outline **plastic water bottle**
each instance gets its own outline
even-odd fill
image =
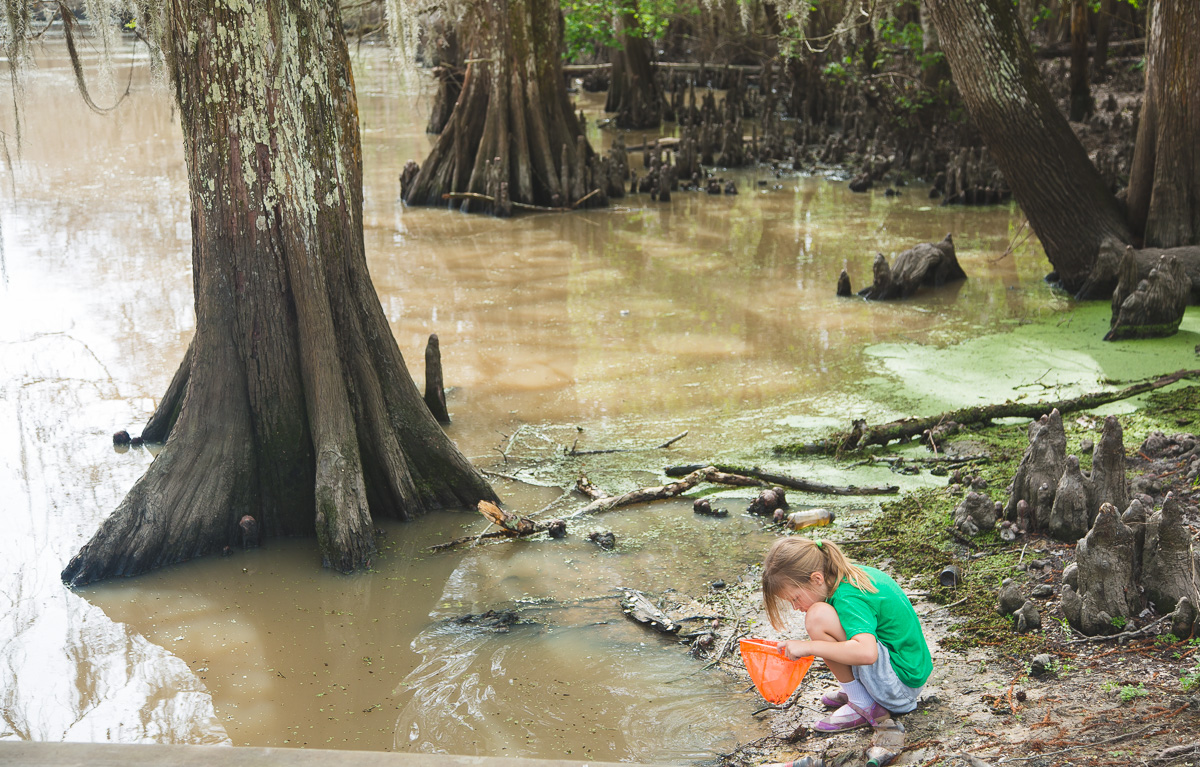
[[[813,508],[794,512],[787,515],[787,523],[790,528],[797,530],[809,527],[829,525],[835,520],[834,512],[824,508]]]
[[[904,726],[890,717],[875,723],[871,746],[866,751],[868,767],[884,767],[897,757],[904,748]]]

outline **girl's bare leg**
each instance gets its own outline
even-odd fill
[[[847,637],[836,611],[828,603],[818,602],[811,606],[805,614],[805,626],[810,638],[816,640],[843,642],[847,641]],[[847,683],[855,680],[850,665],[824,659],[825,663],[838,681]]]

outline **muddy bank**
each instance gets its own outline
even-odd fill
[[[1063,609],[1064,573],[1070,581],[1078,547],[1039,533],[1022,533],[1009,542],[996,530],[971,538],[951,527],[951,511],[971,492],[993,502],[1003,502],[1028,442],[1024,422],[974,430],[951,439],[942,447],[950,455],[988,456],[947,477],[945,487],[912,492],[887,505],[868,526],[850,531],[824,527],[818,535],[841,539],[857,560],[886,568],[902,582],[921,616],[936,665],[917,710],[900,718],[906,729],[906,747],[896,764],[980,765],[1014,761],[1032,765],[1101,764],[1191,764],[1198,754],[1194,733],[1200,724],[1200,642],[1187,623],[1174,623],[1151,603],[1101,636],[1086,637],[1073,628]],[[1129,490],[1151,509],[1160,509],[1170,494],[1181,506],[1182,523],[1192,539],[1200,527],[1194,484],[1200,470],[1195,432],[1200,431],[1200,387],[1184,386],[1151,395],[1140,409],[1118,416],[1127,436],[1125,463]],[[763,733],[714,763],[744,766],[814,757],[836,765],[864,765],[869,729],[829,736],[812,735],[805,726],[824,713],[819,696],[835,680],[817,663],[794,698],[777,709],[760,700],[753,702]],[[692,651],[728,672],[734,684],[750,684],[733,649],[736,635],[776,637],[762,608],[757,567],[752,567],[720,595],[705,595],[699,600],[723,612],[722,624],[709,647]],[[1104,431],[1105,418],[1083,413],[1065,421],[1066,448],[1087,458]],[[1038,617],[1036,626],[999,612],[997,602],[1010,598]],[[961,578],[937,578],[946,565],[953,565]],[[796,615],[794,636],[802,635],[802,616]]]

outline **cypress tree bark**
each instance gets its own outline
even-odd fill
[[[953,0],[926,0],[958,88],[974,122],[1042,244],[1064,287],[1075,291],[1087,276],[1105,236],[1129,243],[1131,234],[1120,208],[1054,102],[1037,68],[1027,40],[1021,31],[1011,3],[1004,0],[982,0],[978,3],[964,3]]]
[[[618,127],[629,129],[657,128],[661,123],[664,97],[652,66],[652,43],[641,34],[636,14],[636,0],[625,0],[618,6],[615,27],[619,47],[612,49],[611,55],[612,65],[610,84],[605,107],[606,112],[616,113],[615,122]]]
[[[1193,0],[1157,0],[1151,6],[1147,27],[1146,86],[1131,170],[1127,201],[1131,226],[1144,239],[1144,245],[1166,248],[1200,244],[1200,148],[1196,145],[1200,132],[1200,52],[1195,44],[1193,31],[1200,22],[1200,5]]]
[[[262,537],[317,533],[324,564],[346,572],[367,565],[375,549],[372,515],[405,518],[437,506],[469,506],[496,495],[439,428],[410,378],[367,272],[363,246],[361,153],[353,82],[338,7],[320,0],[287,0],[251,4],[206,0],[173,0],[167,8],[164,49],[183,128],[191,203],[196,332],[188,353],[146,432],[167,439],[162,451],[120,505],[62,572],[63,580],[75,586],[115,575],[131,575],[219,550],[237,542],[242,515],[254,516]]]
[[[1093,101],[1089,85],[1088,56],[1088,7],[1084,0],[1071,0],[1071,46],[1070,69],[1070,100],[1069,113],[1071,121],[1081,121],[1091,116],[1093,112]]]
[[[462,210],[509,214],[509,201],[533,205],[559,207],[576,203],[595,188],[595,157],[569,101],[562,69],[563,45],[563,19],[558,3],[551,0],[479,0],[473,31],[462,30],[469,62],[456,107],[404,198],[409,205],[443,205],[448,194],[453,204],[459,204],[457,195],[485,195],[490,200],[462,199]],[[606,204],[604,195],[593,195],[586,204]]]

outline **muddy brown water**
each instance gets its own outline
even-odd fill
[[[290,541],[77,591],[63,588],[57,573],[152,460],[147,449],[114,450],[109,435],[121,427],[137,432],[168,383],[193,331],[186,173],[167,90],[150,78],[144,51],[124,50],[115,57],[115,86],[96,89],[96,101],[110,103],[132,71],[131,98],[106,117],[89,112],[77,94],[60,41],[37,47],[22,101],[23,141],[18,155],[10,109],[3,118],[10,164],[0,187],[0,479],[6,525],[0,543],[0,738],[324,747],[669,762],[701,760],[762,733],[753,695],[623,618],[610,597],[621,586],[698,593],[755,563],[771,536],[731,498],[729,519],[695,518],[687,501],[664,503],[580,521],[567,539],[428,554],[425,546],[484,528],[470,512],[443,512],[406,525],[382,523],[382,550],[371,572],[346,578],[320,570],[313,542]],[[900,197],[850,194],[841,180],[757,171],[738,172],[739,196],[678,193],[668,205],[631,196],[607,210],[500,220],[400,205],[397,178],[404,161],[425,155],[428,91],[403,84],[380,49],[364,47],[354,54],[364,139],[366,246],[374,281],[402,351],[420,383],[428,333],[440,335],[454,439],[480,466],[529,481],[495,480],[507,505],[521,511],[574,509],[561,484],[584,470],[614,491],[659,481],[655,466],[732,456],[761,461],[767,446],[804,431],[889,409],[853,392],[881,374],[861,350],[872,343],[942,343],[978,334],[1051,298],[1037,281],[1046,265],[1031,245],[998,259],[1020,230],[1021,214],[1011,206],[972,210],[931,207],[922,187],[904,188]],[[873,305],[832,295],[843,263],[861,287],[876,250],[889,254],[951,231],[970,280],[904,304]],[[455,616],[517,607],[528,621],[501,632],[456,624]],[[564,459],[563,449],[646,448],[686,430],[690,434],[668,450]],[[597,145],[612,139],[597,126],[601,96],[579,94]],[[616,532],[618,549],[604,553],[584,538],[598,528]],[[858,476],[859,483],[894,480],[877,468]],[[802,469],[818,477],[839,475],[815,462]]]

